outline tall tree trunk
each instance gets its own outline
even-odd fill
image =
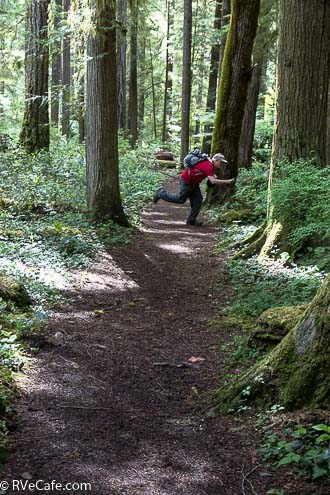
[[[277,0],[261,0],[260,16],[260,20],[253,52],[253,61],[254,65],[252,75],[248,87],[247,99],[245,105],[244,114],[239,145],[239,151],[238,162],[240,167],[250,168],[252,165],[252,160],[253,144],[258,104],[263,68],[265,64],[266,54],[275,43],[277,38],[277,31],[272,28],[274,23],[273,20],[277,17],[277,13],[274,9],[277,5]]]
[[[230,26],[225,49],[224,58],[222,63],[214,130],[212,138],[212,154],[218,152],[224,153],[229,165],[223,168],[219,178],[227,179],[238,175],[238,154],[239,142],[249,81],[251,76],[251,62],[252,50],[257,30],[260,0],[232,0]],[[214,204],[224,201],[230,194],[232,190],[226,186],[216,186],[209,201]]]
[[[89,35],[87,45],[87,132],[86,147],[87,169],[87,198],[89,210],[94,219],[108,218],[121,225],[127,226],[128,223],[123,211],[119,187],[117,115],[117,84],[116,77],[117,73],[116,62],[116,5],[115,0],[90,0],[94,28]]]
[[[138,44],[137,40],[138,22],[138,0],[130,0],[130,68],[129,91],[129,113],[128,120],[129,124],[130,142],[132,147],[135,147],[138,137],[138,99],[137,76],[137,48]]]
[[[70,136],[70,126],[71,84],[71,47],[70,34],[65,34],[63,41],[62,68],[62,135],[65,135],[68,139]],[[71,0],[63,0],[63,9],[67,19],[70,11]]]
[[[82,74],[80,77],[79,82],[78,105],[79,106],[78,111],[78,116],[79,136],[79,143],[81,144],[85,141],[86,125],[86,119],[85,96],[85,76]]]
[[[118,76],[117,81],[118,91],[118,128],[122,130],[125,135],[126,125],[126,56],[127,40],[126,42],[127,24],[128,19],[127,16],[127,0],[119,0],[118,9],[118,20],[120,23],[118,48],[117,53],[117,60]]]
[[[27,21],[26,57],[25,62],[25,108],[22,127],[20,135],[20,142],[25,149],[30,153],[34,152],[43,148],[49,148],[50,133],[49,132],[49,117],[48,84],[49,50],[47,45],[48,37],[48,0],[30,0]]]
[[[170,120],[171,114],[172,90],[173,55],[171,53],[170,47],[171,31],[173,27],[174,23],[174,0],[167,0],[167,24],[166,47],[166,54],[165,77],[165,84],[164,97],[163,112],[162,135],[162,139],[163,143],[169,140],[169,136],[168,121]]]
[[[145,125],[145,90],[146,86],[145,82],[147,75],[146,49],[146,37],[144,34],[142,41],[140,40],[139,60],[138,69],[139,76],[138,85],[138,136],[140,141],[143,140]],[[151,69],[152,72],[152,66]],[[153,78],[153,72],[152,75]]]
[[[280,14],[280,29],[278,49],[276,121],[274,139],[274,162],[284,157],[293,160],[297,158],[309,158],[313,155],[322,166],[326,164],[327,113],[329,78],[329,69],[330,3],[323,0],[311,0],[307,2],[301,2],[297,0],[281,1]]]
[[[263,65],[263,60],[261,59],[253,68],[252,76],[248,88],[247,99],[244,112],[244,116],[242,124],[241,135],[239,143],[239,152],[238,159],[239,167],[244,168],[252,168],[252,162],[253,142],[255,130],[256,118],[261,77]]]
[[[180,161],[182,162],[184,157],[189,149],[189,138],[190,116],[191,90],[191,52],[192,44],[191,46],[192,38],[192,0],[184,0],[184,11],[183,34],[183,62],[182,85],[181,122],[181,144]]]
[[[151,42],[149,38],[149,43],[150,63],[151,78],[152,92],[152,101],[153,117],[153,121],[154,137],[156,141],[157,139],[157,130],[156,109],[156,99],[155,86],[154,77],[153,56]]]
[[[291,161],[301,158],[307,159],[314,158],[316,165],[326,166],[327,150],[327,112],[329,92],[329,69],[330,55],[328,50],[330,38],[330,4],[321,0],[314,0],[301,4],[298,0],[282,1],[280,5],[280,28],[278,50],[276,107],[276,117],[273,144],[273,153],[270,171],[267,237],[261,252],[261,256],[268,256],[276,243],[280,249],[288,249],[287,244],[285,219],[274,219],[271,196],[272,181],[276,175],[278,161],[286,157]],[[306,33],[306,22],[309,26]],[[308,78],[305,74],[308,67]],[[298,7],[300,15],[296,15]]]
[[[211,51],[210,70],[209,72],[208,89],[206,105],[206,112],[212,112],[215,110],[216,102],[216,94],[219,69],[219,64],[221,64],[220,57],[220,43],[225,43],[222,38],[220,42],[220,35],[218,42],[213,45]],[[215,16],[214,21],[214,30],[220,30],[221,26],[228,22],[228,18],[227,17],[228,13],[226,10],[230,4],[229,0],[224,0],[222,3],[220,0],[216,0]],[[205,153],[210,154],[211,152],[211,136],[212,126],[210,124],[206,124],[204,128],[204,135],[202,147]]]
[[[61,45],[61,41],[56,37],[52,44],[52,63],[51,68],[52,72],[51,79],[51,120],[54,125],[58,128],[59,118],[59,99],[61,83],[61,66],[62,62]],[[60,18],[62,10],[62,0],[55,0],[54,22],[53,23],[55,36],[59,28]]]
[[[0,95],[4,95],[5,93],[5,83],[4,81],[0,81]],[[4,109],[2,101],[0,99],[0,114],[3,114],[4,113]]]
[[[262,120],[266,119],[265,109],[266,97],[267,85],[266,81],[267,77],[267,73],[268,61],[265,57],[262,68],[262,72],[260,82],[259,96],[257,112],[257,116]]]

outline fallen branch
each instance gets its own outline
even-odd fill
[[[254,488],[251,482],[248,478],[254,471],[260,467],[260,465],[255,466],[254,468],[250,470],[247,474],[244,474],[244,466],[243,464],[241,471],[242,477],[242,485],[241,483],[242,489],[242,494],[245,495],[246,495],[245,488],[244,489],[245,482],[248,482],[254,494],[254,495],[258,495],[254,489]]]
[[[199,368],[199,365],[193,364],[194,363],[180,362],[176,363],[170,362],[156,362],[151,364],[154,366],[168,367],[185,368]]]

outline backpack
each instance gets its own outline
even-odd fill
[[[185,168],[191,169],[193,168],[199,163],[206,160],[210,161],[210,159],[207,154],[202,152],[200,148],[196,148],[187,155],[185,157],[183,160],[183,164]]]

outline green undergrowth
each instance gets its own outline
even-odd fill
[[[314,296],[324,277],[324,273],[320,272],[315,266],[303,267],[299,267],[296,265],[286,266],[285,260],[280,259],[278,260],[270,259],[260,260],[255,257],[248,260],[231,261],[229,264],[229,269],[234,292],[233,303],[228,313],[240,316],[249,316],[256,317],[266,310],[273,307],[302,305],[310,302]]]
[[[252,169],[241,169],[236,184],[235,193],[229,201],[219,206],[205,207],[205,211],[210,221],[216,224],[230,224],[233,222],[244,225],[262,221],[266,217],[267,201],[268,167],[264,164],[254,164]]]
[[[56,140],[50,150],[28,155],[19,148],[9,147],[0,153],[0,275],[9,276],[24,285],[33,304],[25,309],[19,308],[12,302],[0,299],[0,413],[2,417],[0,424],[0,465],[2,448],[6,437],[5,418],[9,406],[12,387],[12,372],[18,372],[24,364],[24,354],[25,340],[44,325],[53,307],[64,301],[63,290],[69,289],[76,269],[88,266],[97,256],[114,243],[130,243],[131,230],[120,227],[109,221],[95,224],[90,221],[86,206],[86,173],[84,148],[75,143]],[[141,212],[162,179],[160,175],[150,171],[151,152],[145,149],[131,150],[124,140],[120,140],[120,183],[123,205],[132,226],[139,225]]]
[[[295,475],[301,477],[306,478],[313,481],[317,480],[321,482],[330,482],[330,426],[322,422],[317,424],[301,424],[293,426],[288,426],[278,431],[271,429],[267,429],[263,436],[263,443],[261,451],[265,460],[277,468],[286,467],[290,466]]]
[[[315,264],[321,269],[330,271],[330,197],[329,193],[330,185],[330,167],[321,168],[311,160],[298,160],[292,163],[286,161],[280,162],[277,166],[275,176],[273,180],[272,190],[273,216],[286,227],[287,249],[290,259],[304,265]]]

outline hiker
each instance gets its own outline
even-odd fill
[[[235,179],[224,180],[216,178],[214,174],[216,170],[221,168],[222,163],[227,163],[222,153],[216,153],[211,160],[207,155],[196,149],[185,157],[184,161],[185,169],[180,176],[180,188],[177,194],[169,192],[162,187],[157,190],[152,201],[156,203],[161,199],[168,202],[183,204],[189,197],[191,209],[186,222],[187,225],[201,226],[204,223],[196,220],[202,206],[203,198],[199,185],[206,177],[211,186],[216,185],[231,185],[235,183]],[[199,156],[199,161],[193,157]]]

